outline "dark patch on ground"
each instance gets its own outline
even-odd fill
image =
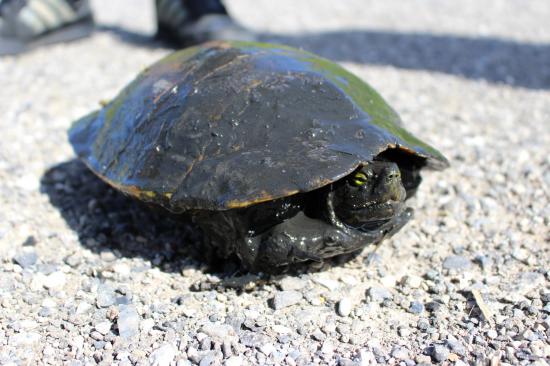
[[[211,266],[206,265],[207,257],[200,246],[201,234],[191,223],[182,216],[174,215],[157,207],[150,207],[115,190],[95,176],[84,164],[77,160],[71,160],[50,168],[41,179],[41,190],[48,195],[50,201],[59,211],[70,227],[77,233],[81,244],[94,252],[113,251],[123,257],[142,257],[164,271],[179,272],[183,269],[191,266],[213,273],[226,273],[235,271],[235,264],[222,265],[208,262]]]

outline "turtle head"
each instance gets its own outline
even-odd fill
[[[403,184],[399,168],[396,163],[387,161],[373,161],[363,166],[348,176],[335,188],[333,205],[336,216],[345,224],[360,230],[374,230],[403,212],[407,192]]]

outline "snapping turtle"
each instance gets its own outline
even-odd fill
[[[113,187],[140,200],[159,205],[172,212],[189,214],[204,232],[204,243],[223,257],[236,254],[247,269],[265,271],[303,261],[319,261],[338,255],[358,251],[368,244],[377,243],[399,230],[411,217],[412,209],[405,207],[405,200],[413,195],[420,182],[420,168],[443,169],[449,164],[442,154],[403,129],[399,117],[374,89],[336,64],[308,52],[281,45],[243,42],[214,42],[175,52],[146,69],[115,98],[101,109],[77,120],[69,130],[70,140],[77,154],[94,173]]]

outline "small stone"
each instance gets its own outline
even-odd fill
[[[421,314],[424,310],[424,306],[421,302],[417,301],[412,301],[409,307],[408,311],[414,314]]]
[[[195,348],[191,346],[187,350],[187,356],[189,360],[195,364],[198,364],[200,361],[200,356],[196,348]]]
[[[23,247],[35,246],[37,243],[38,242],[35,236],[31,235],[29,236],[28,236],[22,244]]]
[[[70,344],[72,349],[75,350],[79,350],[83,348],[84,342],[84,337],[80,335],[77,335],[69,340],[69,344]]]
[[[531,330],[532,329],[528,329],[524,331],[522,335],[523,339],[530,341],[534,341],[539,339],[536,333]]]
[[[299,303],[303,297],[301,293],[293,290],[287,291],[280,291],[276,293],[272,300],[272,306],[275,310],[279,310]]]
[[[358,359],[359,363],[361,366],[366,365],[374,365],[378,364],[378,363],[375,356],[373,352],[366,349],[361,349],[359,352]]]
[[[291,349],[288,354],[289,357],[294,360],[298,359],[301,355],[301,354],[300,350],[296,349]]]
[[[208,366],[213,365],[216,361],[217,357],[217,353],[214,351],[210,352],[206,352],[202,357],[199,363],[199,366]]]
[[[177,350],[171,343],[166,343],[161,346],[152,352],[149,357],[149,364],[152,366],[169,366],[172,361],[175,357]]]
[[[31,248],[23,248],[13,257],[13,261],[23,268],[25,269],[30,267],[37,263],[38,257],[35,250]]]
[[[351,312],[353,308],[352,305],[350,298],[344,297],[338,302],[337,307],[337,311],[340,316],[347,317]]]
[[[273,344],[269,343],[262,344],[259,348],[260,351],[267,356],[271,355],[275,350],[275,348]]]
[[[465,356],[467,352],[466,348],[459,341],[455,339],[447,339],[446,344],[448,348],[449,348],[455,353],[461,356]]]
[[[396,286],[397,280],[394,276],[385,276],[381,278],[380,281],[383,286],[387,288],[392,288]]]
[[[444,269],[449,270],[453,270],[457,271],[466,270],[470,268],[472,263],[469,259],[463,256],[456,255],[452,255],[445,258],[442,265]]]
[[[92,307],[92,305],[84,301],[81,301],[77,306],[76,310],[76,314],[79,315],[81,315],[87,313]]]
[[[426,355],[420,354],[418,355],[416,355],[415,360],[417,364],[423,366],[430,365],[432,364],[431,359],[431,357]]]
[[[90,334],[90,337],[95,340],[99,341],[103,340],[103,336],[100,332],[96,331],[92,331]]]
[[[430,329],[430,324],[428,320],[424,318],[420,318],[417,323],[417,328],[421,330],[422,331],[426,331],[429,327]]]
[[[339,280],[345,284],[351,287],[357,286],[360,281],[354,276],[346,274],[340,276]]]
[[[38,327],[38,323],[36,321],[29,319],[25,319],[17,322],[20,329],[26,330],[30,330],[34,329]]]
[[[448,359],[449,351],[445,346],[441,345],[435,345],[432,351],[431,355],[434,361],[438,362],[442,362]]]
[[[199,346],[200,350],[207,351],[209,351],[212,347],[212,339],[205,335],[204,338],[200,339],[198,339],[199,341]]]
[[[142,321],[141,320],[140,327],[141,331],[145,333],[149,332],[153,327],[154,327],[155,323],[154,319],[149,318]]]
[[[409,352],[406,348],[397,346],[398,347],[394,347],[391,353],[391,356],[395,358],[400,360],[404,360],[409,359]]]
[[[115,273],[121,277],[127,277],[130,275],[131,271],[130,267],[127,264],[123,263],[118,263],[113,266],[113,270]]]
[[[73,254],[68,256],[64,259],[65,264],[69,265],[70,267],[75,268],[81,263],[81,259],[77,254]]]
[[[442,309],[443,309],[444,305],[442,303],[435,301],[431,301],[426,304],[426,309],[431,312],[436,312]]]
[[[330,278],[325,277],[321,276],[322,277],[315,277],[313,278],[313,282],[325,287],[329,290],[331,291],[335,291],[340,285],[337,281]]]
[[[498,337],[498,333],[493,329],[489,329],[491,330],[487,331],[487,337],[491,338],[489,339],[494,339]]]
[[[334,352],[334,345],[331,341],[327,339],[323,343],[320,350],[322,353],[326,355],[331,354]]]
[[[229,357],[233,355],[232,344],[229,340],[225,340],[222,344],[221,348],[222,350],[223,355],[225,358]]]
[[[97,307],[102,308],[108,307],[115,304],[116,302],[116,297],[113,289],[109,285],[105,284],[102,284],[98,286],[97,290],[97,294],[96,303]]]
[[[140,318],[136,310],[135,306],[131,305],[119,305],[119,313],[118,317],[117,322],[119,333],[122,338],[129,339],[133,337],[139,333],[139,328]]]
[[[231,326],[237,332],[241,330],[241,327],[245,319],[245,318],[242,314],[238,315],[232,314],[234,315],[228,315],[225,319],[225,324],[227,324]]]
[[[432,269],[425,273],[426,278],[433,281],[440,277],[441,273],[434,269]]]
[[[54,308],[58,305],[57,304],[52,298],[45,298],[41,303],[42,306],[48,308]]]
[[[367,294],[371,301],[378,302],[382,302],[387,299],[392,299],[393,297],[390,291],[383,287],[370,287],[367,292]]]
[[[16,347],[26,346],[30,346],[39,342],[41,337],[39,333],[33,332],[21,332],[16,334],[9,337],[9,345]]]
[[[398,332],[399,336],[403,337],[407,337],[411,334],[411,330],[407,327],[401,326],[403,327],[399,327]]]
[[[247,347],[254,348],[261,344],[268,343],[270,340],[270,338],[263,334],[258,332],[254,332],[245,330],[239,334],[239,339],[241,344]]]
[[[418,288],[421,286],[422,282],[422,278],[418,276],[410,275],[406,275],[408,276],[404,276],[401,281],[402,284],[414,289]]]
[[[486,255],[484,255],[480,254],[475,257],[475,262],[479,264],[483,270],[488,270],[492,264],[492,262],[491,258]]]
[[[318,340],[316,341],[321,341],[325,339],[326,337],[326,336],[320,329],[316,329],[311,335],[313,339]]]
[[[112,323],[108,321],[103,321],[105,322],[101,322],[95,325],[95,329],[100,333],[103,335],[105,335],[110,332]]]
[[[292,330],[289,328],[285,326],[279,325],[273,325],[272,328],[272,330],[278,334],[288,334],[292,333]]]
[[[39,187],[39,182],[37,178],[34,175],[30,174],[24,174],[16,180],[16,182],[17,186],[23,190],[30,191],[37,191]]]
[[[528,250],[521,248],[517,247],[513,249],[511,254],[513,258],[521,262],[526,262],[529,257],[529,251],[526,251]]]
[[[103,251],[100,253],[100,257],[102,261],[107,262],[111,262],[117,259],[116,255],[111,251]]]
[[[453,353],[449,353],[448,358],[449,361],[454,362],[458,361],[459,360],[459,356],[457,354]]]
[[[42,317],[48,317],[52,315],[55,312],[53,308],[45,307],[41,307],[39,311],[38,310],[38,315]]]
[[[284,291],[296,290],[300,290],[305,287],[306,283],[307,282],[301,279],[302,278],[290,277],[286,277],[279,281],[279,287]]]
[[[241,357],[239,356],[232,356],[228,358],[225,361],[224,365],[227,366],[241,366],[243,361]]]
[[[223,324],[207,323],[201,328],[201,332],[209,336],[216,342],[222,343],[229,338],[235,338],[236,334],[232,326],[227,324]]]
[[[57,290],[62,289],[66,282],[66,276],[63,272],[59,271],[57,271],[45,276],[45,277],[43,281],[43,286],[48,289]]]

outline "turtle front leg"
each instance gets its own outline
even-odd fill
[[[276,268],[294,263],[311,260],[320,262],[327,258],[357,251],[369,244],[377,243],[398,231],[410,218],[410,212],[406,211],[393,220],[372,231],[360,231],[345,227],[340,227],[329,224],[321,220],[309,218],[301,212],[289,219],[275,226],[261,235],[247,239],[243,242],[244,247],[238,249],[239,255],[247,267],[254,270],[265,271],[276,270]]]

